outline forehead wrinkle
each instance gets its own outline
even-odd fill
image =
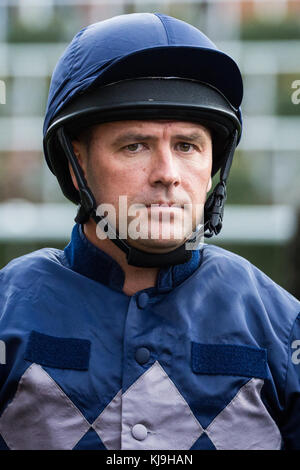
[[[111,141],[113,146],[124,145],[129,142],[146,141],[157,141],[162,137],[164,140],[170,138],[176,138],[190,140],[190,141],[195,140],[204,141],[206,136],[211,136],[210,130],[204,126],[189,122],[166,121],[162,120],[155,120],[150,122],[146,121],[137,122],[139,128],[135,129],[121,129],[117,134],[116,138]],[[153,124],[155,129],[151,129],[151,124]],[[158,129],[155,124],[159,124]],[[176,133],[174,137],[173,133]]]

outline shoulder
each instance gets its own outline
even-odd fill
[[[203,259],[201,268],[206,275],[215,280],[217,285],[223,285],[227,287],[227,291],[244,298],[248,303],[251,299],[255,299],[263,303],[268,312],[285,312],[285,317],[288,311],[291,316],[291,321],[293,321],[300,311],[300,302],[286,290],[275,282],[272,279],[246,259],[236,254],[214,245],[205,244],[203,248]]]
[[[255,282],[259,281],[261,285],[265,284],[272,288],[277,288],[285,291],[262,271],[245,258],[218,246],[214,245],[205,244],[203,248],[203,259],[201,267],[211,270],[218,270],[218,273],[222,276],[230,275],[230,278],[237,276],[241,283],[244,280]]]
[[[205,263],[210,264],[219,265],[225,271],[229,269],[233,269],[240,270],[238,269],[246,270],[254,266],[246,259],[232,252],[213,244],[204,244],[203,249],[203,266]]]
[[[25,289],[33,286],[33,284],[36,280],[40,280],[41,276],[45,275],[63,265],[67,264],[67,262],[63,251],[55,248],[44,248],[14,259],[7,264],[4,268],[0,270],[0,295],[7,286],[12,285],[21,289]]]

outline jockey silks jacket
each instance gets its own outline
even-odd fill
[[[3,353],[0,368],[0,449],[114,449],[131,450],[166,449],[300,449],[300,303],[245,259],[213,245],[203,244],[186,264],[161,269],[155,287],[142,290],[131,296],[123,294],[124,274],[119,265],[86,238],[80,225],[76,224],[73,229],[71,241],[64,250],[45,248],[13,260],[0,273],[0,337]]]

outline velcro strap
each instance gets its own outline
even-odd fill
[[[266,349],[243,345],[213,344],[205,344],[192,342],[191,359],[192,371],[197,374],[220,375],[230,375],[263,378],[267,378],[267,353]]]
[[[43,334],[35,331],[31,331],[24,356],[25,359],[35,363],[50,367],[65,369],[88,370],[90,354],[90,341],[85,339],[56,337]]]

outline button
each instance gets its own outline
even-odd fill
[[[149,359],[150,355],[150,353],[149,349],[145,348],[146,347],[142,347],[138,349],[137,350],[135,354],[135,358],[138,363],[142,364],[146,363]]]
[[[140,424],[137,424],[133,426],[131,432],[132,432],[132,436],[137,440],[141,441],[145,439],[147,436],[147,429],[144,425]]]
[[[147,306],[149,299],[149,297],[147,293],[143,292],[138,296],[138,304],[139,308],[143,309],[144,308]]]

